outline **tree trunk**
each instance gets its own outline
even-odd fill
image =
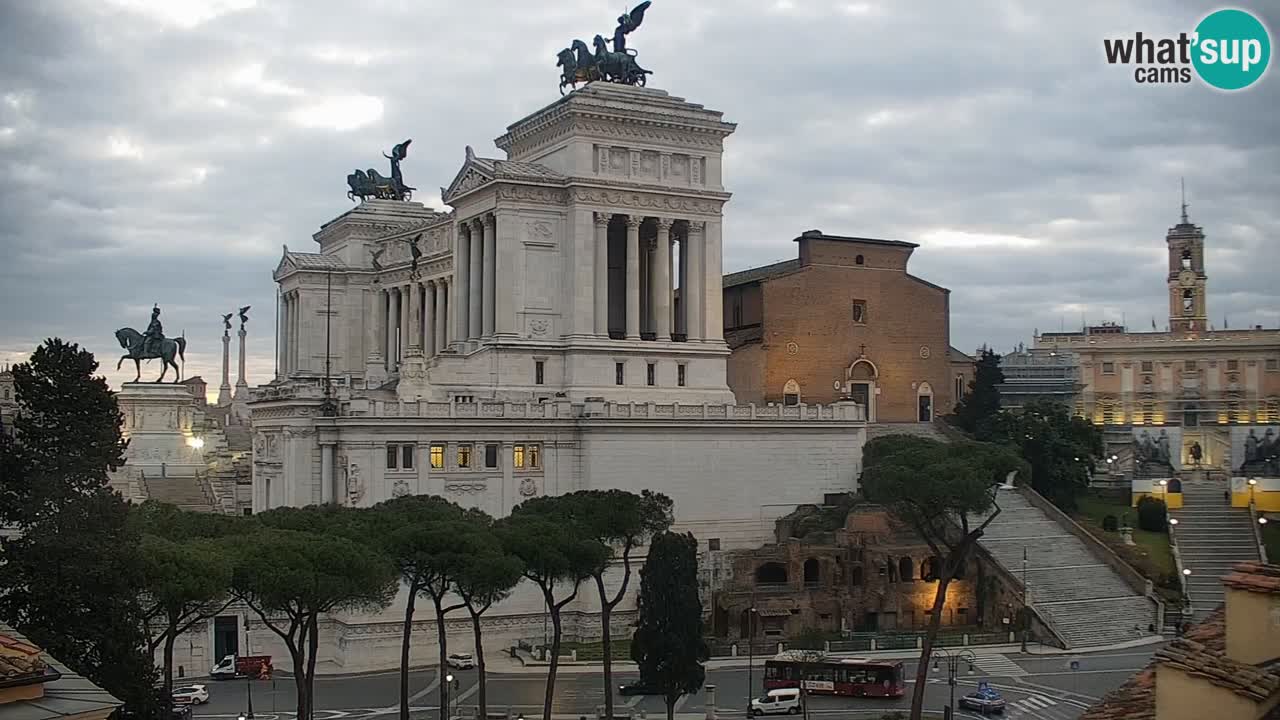
[[[447,703],[450,690],[444,676],[447,671],[447,643],[445,614],[442,604],[442,596],[432,596],[436,616],[439,658],[439,704],[441,720],[446,720],[448,716]]]
[[[612,720],[614,705],[614,692],[612,676],[612,661],[611,650],[612,646],[610,621],[613,605],[606,599],[604,582],[602,574],[595,577],[601,601],[601,640],[603,655],[604,709],[604,720]]]
[[[667,713],[667,720],[674,720],[674,706],[678,700],[678,696],[674,698],[670,696],[664,697]]]
[[[173,677],[173,655],[176,636],[176,624],[170,622],[163,645],[163,694],[165,707],[172,704]]]
[[[289,642],[289,650],[294,668],[294,677],[297,701],[297,720],[305,720],[308,716],[309,699],[308,693],[309,688],[306,679],[305,667],[306,663],[305,653],[296,642]],[[305,625],[302,632],[305,637]]]
[[[484,652],[482,643],[481,614],[471,611],[476,660],[478,675],[477,681],[478,689],[477,695],[478,701],[478,711],[477,716],[478,720],[486,720],[487,716],[486,675]]]
[[[910,714],[910,720],[920,720],[921,716],[929,669],[929,662],[935,640],[940,628],[941,618],[941,612],[945,604],[946,593],[954,570],[949,564],[944,564],[950,571],[944,570],[940,577],[938,587],[935,595],[929,627],[923,640],[920,657],[918,664]]]
[[[314,714],[314,688],[315,668],[317,659],[318,641],[318,613],[312,616],[309,623],[308,636],[308,652],[306,678],[308,702],[306,720],[313,720]],[[302,720],[301,715],[298,720]]]
[[[400,670],[400,720],[409,720],[409,670],[412,626],[415,609],[415,603],[417,592],[416,585],[410,584],[403,625]]]
[[[561,622],[560,607],[553,602],[551,593],[545,593],[552,622],[553,630],[551,652],[551,658],[549,664],[544,701],[544,720],[551,720],[553,698],[560,653],[562,630]]]

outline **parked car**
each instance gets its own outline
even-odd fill
[[[757,717],[768,714],[799,714],[802,709],[800,692],[798,688],[771,689],[765,696],[751,700],[751,714]]]
[[[209,697],[209,693],[204,685],[195,684],[173,688],[172,697],[175,704],[196,705],[208,703]]]
[[[172,706],[171,711],[170,720],[192,720],[192,706],[189,704],[176,704]]]
[[[960,707],[973,710],[984,716],[991,714],[1003,715],[1006,706],[1006,702],[999,692],[983,683],[976,692],[963,696],[959,702]]]
[[[446,664],[450,667],[456,669],[468,669],[476,667],[476,662],[472,654],[468,653],[450,653],[446,659]]]
[[[643,695],[656,695],[661,694],[660,690],[640,680],[619,686],[619,694],[624,696]]]

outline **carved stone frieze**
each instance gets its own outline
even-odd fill
[[[581,203],[589,203],[614,207],[675,212],[695,213],[705,215],[719,215],[721,202],[653,193],[595,188],[576,187],[572,189],[574,200]]]
[[[516,184],[500,183],[497,188],[497,195],[500,200],[510,200],[536,204],[541,204],[562,206],[568,203],[569,195],[565,190],[554,188]]]

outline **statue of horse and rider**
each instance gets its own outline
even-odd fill
[[[407,150],[412,140],[408,139],[393,148],[392,155],[383,154],[391,161],[391,177],[383,177],[375,168],[370,168],[366,171],[357,169],[346,178],[349,186],[348,198],[354,201],[358,197],[362,200],[370,198],[406,201],[411,199],[412,193],[416,188],[405,185],[400,168],[400,162],[407,157]]]
[[[184,353],[186,342],[184,337],[172,338],[165,338],[160,318],[160,309],[156,305],[153,309],[151,320],[145,333],[141,333],[130,327],[121,328],[114,332],[118,342],[127,352],[117,363],[118,371],[126,358],[135,361],[136,375],[134,383],[140,380],[140,360],[162,359],[162,372],[156,382],[162,382],[170,366],[175,370],[174,384],[181,380],[181,369],[174,358],[185,361]]]
[[[638,66],[635,50],[626,47],[626,35],[639,27],[651,2],[647,0],[638,5],[630,12],[619,16],[613,39],[609,40],[600,35],[594,37],[594,55],[583,40],[575,39],[570,47],[559,52],[557,66],[562,68],[560,90],[563,95],[565,87],[572,85],[575,90],[578,84],[600,80],[622,84],[645,86],[646,76],[652,72]],[[611,41],[614,48],[612,52],[607,47]]]

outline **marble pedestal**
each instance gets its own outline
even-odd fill
[[[201,448],[204,440],[194,433],[196,411],[195,398],[185,386],[172,384],[140,383],[125,383],[116,398],[124,418],[123,435],[130,442],[125,453],[126,467],[141,471],[148,479],[169,476],[191,477],[205,472],[207,466]]]

